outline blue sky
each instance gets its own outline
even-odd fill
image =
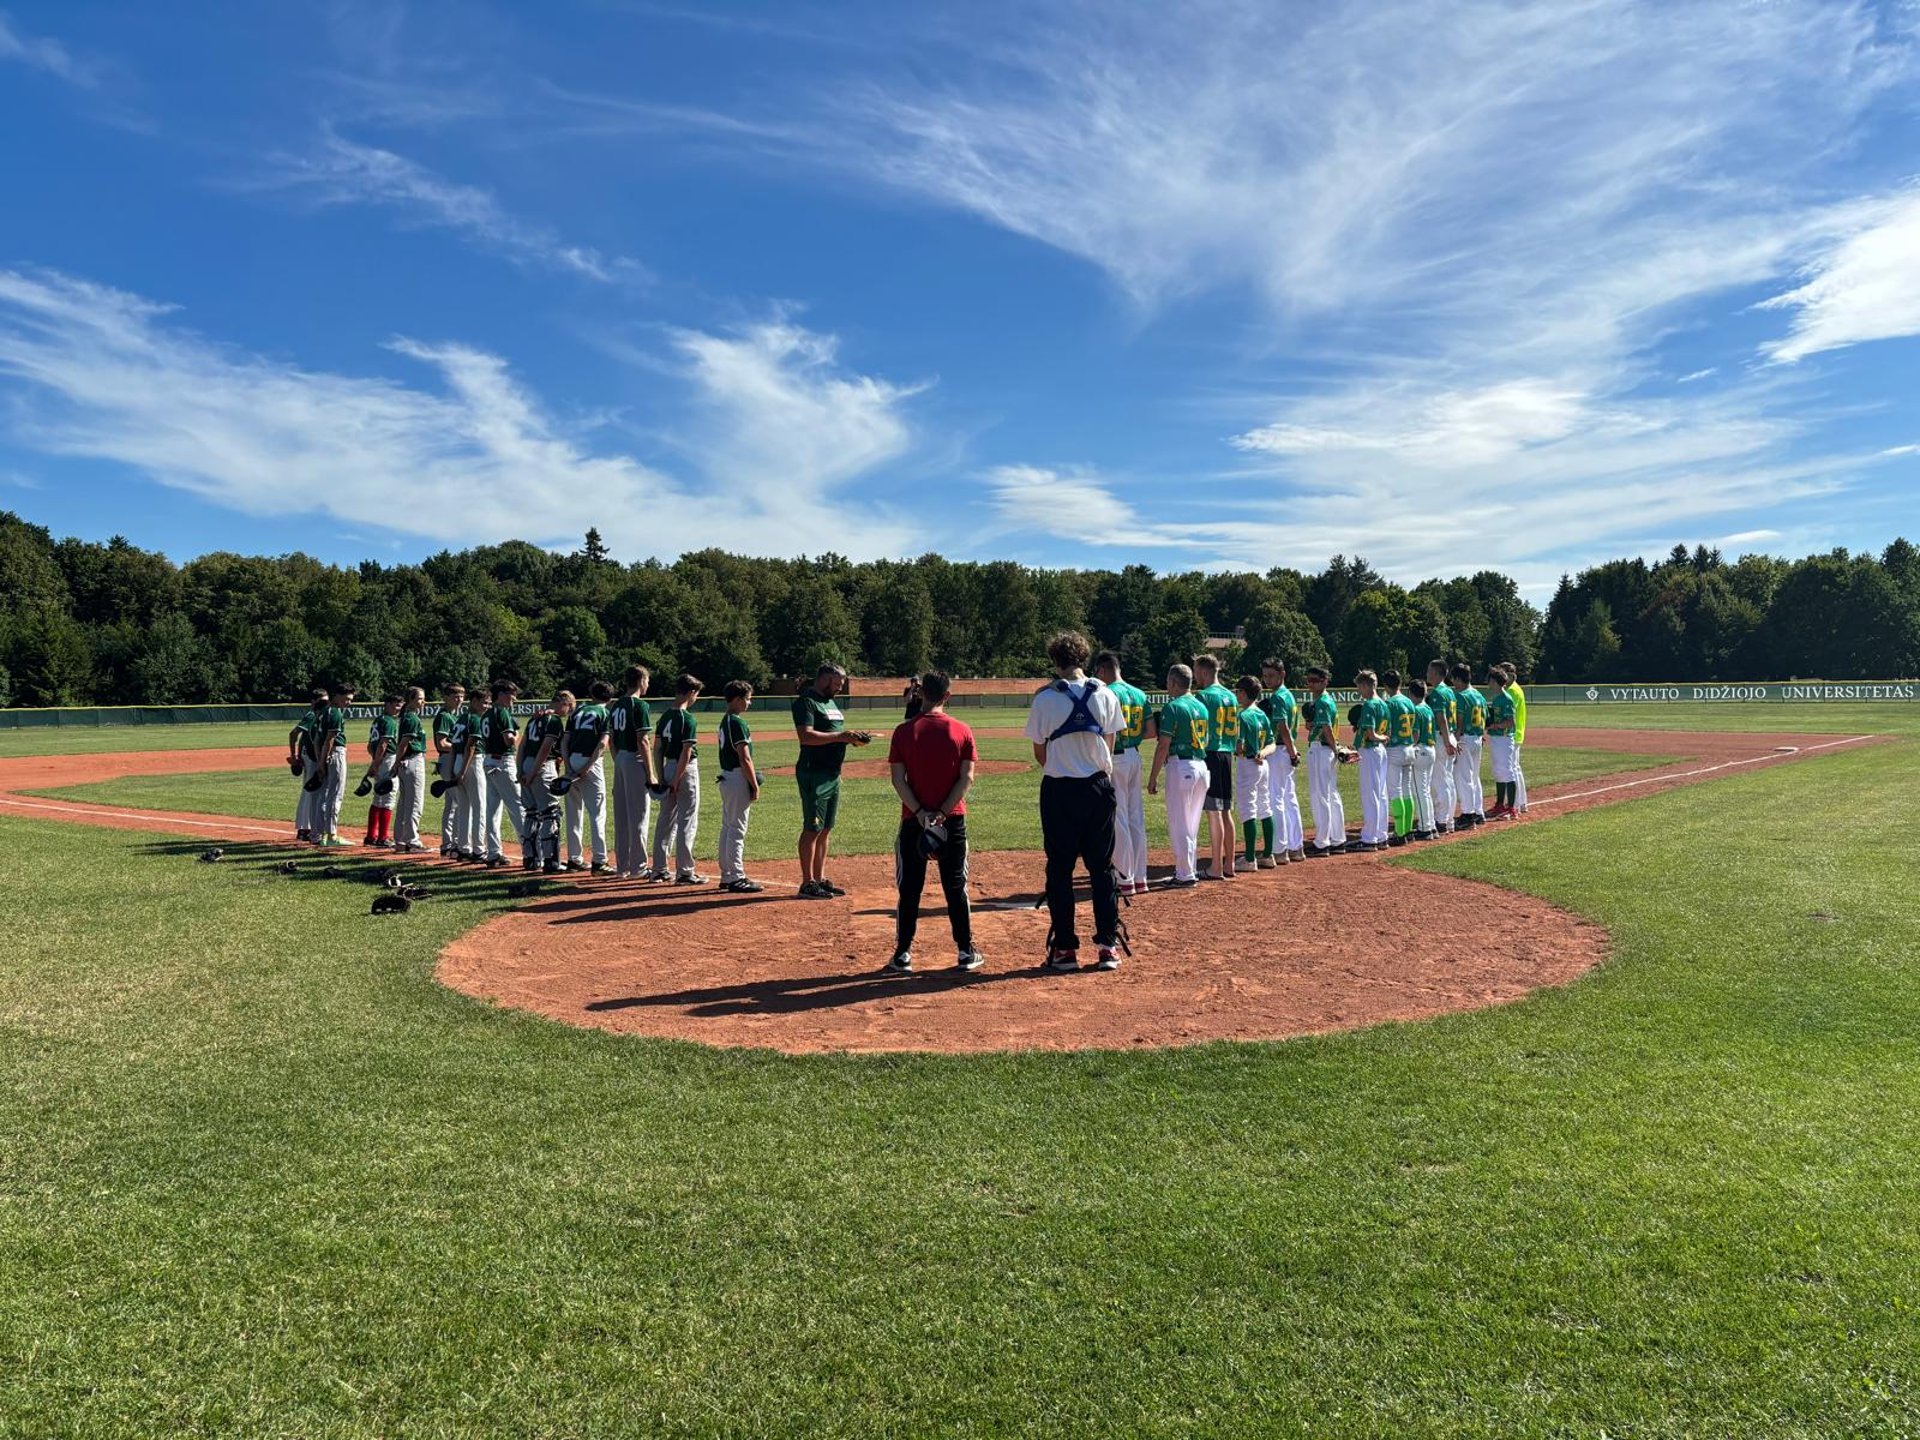
[[[508,536],[569,547],[591,523],[623,560],[713,545],[754,553],[1008,557],[1039,564],[1313,568],[1344,551],[1405,582],[1498,566],[1540,598],[1564,569],[1683,542],[1793,554],[1920,533],[1920,3],[1526,0],[1433,7],[1421,0],[883,4],[189,4],[0,2],[0,504],[66,535],[126,537],[182,559],[214,549],[397,560]]]

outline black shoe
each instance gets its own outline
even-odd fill
[[[886,975],[908,975],[912,973],[912,960],[910,952],[906,950],[899,950],[883,968],[882,973]]]
[[[765,889],[761,884],[748,878],[742,877],[726,884],[721,887],[724,891],[743,894],[760,893]]]
[[[966,973],[971,973],[980,970],[984,963],[984,958],[978,950],[972,948],[958,952],[954,969]]]
[[[1184,879],[1174,878],[1163,883],[1163,888],[1185,889],[1190,888],[1196,888],[1199,882],[1197,878]]]
[[[539,870],[540,866],[540,862],[534,858],[528,857],[523,857],[522,866],[524,870],[531,872]]]
[[[849,892],[823,877],[817,883],[818,887],[829,897],[842,897]]]
[[[1406,835],[1398,834],[1390,836],[1386,844],[1391,847],[1396,848],[1402,847],[1409,843]]]
[[[560,874],[563,868],[558,862],[552,861],[544,862],[542,869],[544,874]]]
[[[813,900],[829,899],[833,897],[815,881],[805,881],[798,887],[797,898]]]
[[[498,869],[508,867],[510,863],[505,856],[497,856],[488,859],[485,863],[488,869]]]

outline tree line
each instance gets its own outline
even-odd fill
[[[619,563],[592,532],[568,555],[516,541],[436,555],[416,565],[335,567],[299,553],[271,558],[215,552],[180,565],[117,537],[103,544],[64,538],[0,511],[0,705],[169,704],[283,701],[301,697],[317,677],[351,682],[368,695],[405,685],[513,679],[531,694],[614,676],[637,660],[663,684],[685,669],[713,684],[807,676],[829,659],[865,675],[902,675],[937,666],[959,676],[1042,676],[1046,636],[1068,626],[1124,653],[1130,670],[1151,678],[1219,633],[1237,636],[1223,656],[1229,672],[1273,654],[1296,669],[1325,662],[1341,677],[1364,665],[1405,668],[1432,658],[1513,661],[1529,679],[1879,678],[1920,669],[1920,556],[1902,540],[1878,558],[1837,552],[1796,562],[1677,549],[1666,562],[1614,561],[1564,581],[1544,615],[1523,601],[1513,580],[1492,570],[1406,588],[1387,582],[1360,559],[1336,555],[1323,570],[1160,574],[1141,564],[1114,570],[1038,569],[1006,561],[764,559],[705,549],[667,562]]]

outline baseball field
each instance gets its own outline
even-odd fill
[[[971,800],[985,973],[884,982],[893,806],[883,777],[855,772],[830,868],[853,893],[828,905],[786,899],[798,805],[778,772],[755,813],[748,857],[770,889],[750,898],[565,880],[510,899],[517,876],[420,864],[431,897],[404,917],[369,917],[371,856],[285,858],[294,793],[275,726],[0,734],[0,833],[11,944],[0,972],[0,1435],[920,1434],[1817,1436],[1917,1434],[1920,1172],[1920,871],[1907,810],[1920,707],[1747,705],[1535,709],[1526,753],[1532,814],[1442,845],[1308,863],[1133,904],[1135,953],[1117,975],[1039,975],[1037,779],[1014,712],[970,715],[991,766]],[[793,749],[769,723],[760,760],[778,771]]]

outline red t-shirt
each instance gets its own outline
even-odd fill
[[[896,727],[892,733],[888,757],[889,768],[896,763],[905,765],[909,787],[925,809],[939,808],[959,779],[963,764],[976,756],[975,738],[969,726],[944,713],[925,713]],[[964,800],[954,807],[953,814],[965,814]],[[914,812],[903,806],[903,818],[911,818]]]

